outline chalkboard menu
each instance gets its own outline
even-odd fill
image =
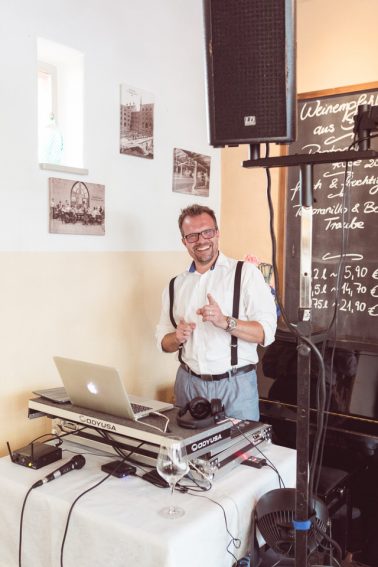
[[[343,274],[339,284],[340,289],[337,316],[337,337],[342,340],[356,341],[367,345],[377,343],[378,335],[378,158],[350,163],[338,162],[314,166],[313,201],[312,313],[314,330],[327,330],[333,316],[338,268],[343,249],[345,254]],[[298,154],[347,150],[354,140],[354,117],[360,104],[378,105],[378,82],[360,87],[351,87],[347,89],[300,96],[298,103],[298,140],[289,146],[289,154]],[[285,304],[291,322],[297,320],[299,301],[300,219],[300,167],[290,167],[287,174],[285,262]],[[371,139],[371,149],[378,150],[378,139]]]

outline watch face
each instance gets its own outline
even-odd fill
[[[233,330],[237,326],[237,322],[235,318],[230,317],[228,318],[228,322],[227,331],[229,332]]]

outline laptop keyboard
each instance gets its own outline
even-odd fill
[[[152,411],[152,408],[144,405],[139,404],[132,402],[131,405],[132,409],[135,414],[142,413],[140,412]]]
[[[69,403],[70,401],[68,396],[64,387],[58,387],[42,390],[36,390],[32,392],[41,397],[57,403]]]

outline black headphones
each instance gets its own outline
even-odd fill
[[[213,399],[210,401],[202,397],[196,397],[187,403],[185,407],[180,409],[178,413],[177,422],[181,427],[193,429],[205,428],[217,423],[221,420],[225,418],[225,411],[221,399]],[[185,415],[189,412],[190,415]]]

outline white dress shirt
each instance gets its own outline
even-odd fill
[[[197,309],[209,303],[206,294],[210,293],[219,305],[224,316],[232,316],[235,270],[238,261],[220,254],[213,268],[202,274],[189,270],[178,275],[174,283],[174,298],[173,315],[177,325],[181,319],[188,323],[195,323],[196,327],[188,341],[183,345],[182,358],[192,371],[201,374],[216,374],[227,372],[231,367],[231,335],[224,330],[216,327],[210,322],[202,322],[202,316],[196,314]],[[251,263],[245,262],[242,270],[239,314],[237,319],[260,322],[264,330],[264,342],[263,346],[267,346],[274,341],[277,319],[275,302],[269,286],[265,281],[259,269]],[[157,347],[162,350],[161,341],[165,335],[174,331],[169,315],[169,286],[163,290],[161,315],[156,330]],[[258,362],[257,344],[238,339],[238,366]]]

